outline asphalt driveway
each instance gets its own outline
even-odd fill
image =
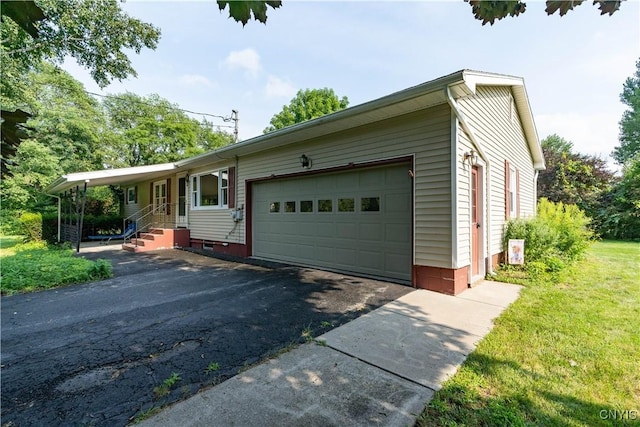
[[[114,266],[114,278],[100,282],[28,294],[3,297],[1,307],[2,426],[61,425],[123,426],[149,409],[187,398],[199,390],[226,380],[259,362],[311,337],[315,337],[412,291],[411,287],[314,270],[273,264],[253,265],[221,260],[188,252],[173,250],[131,255],[114,248],[95,253],[82,253],[89,258],[111,258]],[[158,386],[175,373],[179,376],[165,396]]]

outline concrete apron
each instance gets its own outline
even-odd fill
[[[494,319],[518,297],[521,286],[487,281],[454,297],[420,289],[319,337],[318,341],[327,345],[310,343],[251,369],[217,386],[202,392],[185,401],[178,403],[139,425],[146,426],[212,426],[328,426],[337,425],[367,426],[374,425],[397,426],[413,425],[416,418],[445,380],[454,374],[466,357],[492,328]]]

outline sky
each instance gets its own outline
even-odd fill
[[[129,55],[138,76],[99,88],[86,71],[69,59],[62,66],[84,84],[88,91],[106,94],[116,94],[128,91],[144,96],[155,93],[187,110],[228,117],[235,108],[239,113],[239,138],[244,140],[261,134],[273,115],[286,106],[300,89],[327,87],[348,98],[351,107],[462,69],[471,69],[523,77],[540,139],[555,133],[572,142],[577,152],[602,156],[615,168],[609,154],[618,143],[619,121],[626,107],[619,98],[624,81],[635,72],[640,53],[640,1],[624,1],[620,10],[611,16],[601,16],[598,9],[587,1],[563,17],[546,15],[543,1],[528,1],[525,14],[484,26],[474,18],[470,6],[462,0],[442,1],[319,1],[283,0],[283,6],[276,10],[269,8],[266,25],[251,20],[245,27],[234,21],[212,1],[127,1],[120,6],[130,15],[160,28],[162,33],[157,49]],[[231,123],[208,117],[214,124],[227,125]]]

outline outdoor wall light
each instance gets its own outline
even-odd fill
[[[302,154],[299,159],[302,167],[308,169],[310,169],[312,164],[312,162],[310,158],[304,154]]]
[[[469,161],[469,162],[472,166],[476,166],[478,163],[478,156],[476,152],[472,149],[468,152],[466,152],[465,151],[463,160],[464,162]]]

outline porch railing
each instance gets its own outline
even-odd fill
[[[177,204],[173,203],[166,203],[155,206],[149,205],[125,219],[125,226],[131,223],[135,223],[136,227],[136,233],[132,236],[124,240],[126,244],[131,238],[136,237],[141,233],[146,232],[153,228],[176,228],[176,214]],[[137,247],[137,239],[135,243]]]

